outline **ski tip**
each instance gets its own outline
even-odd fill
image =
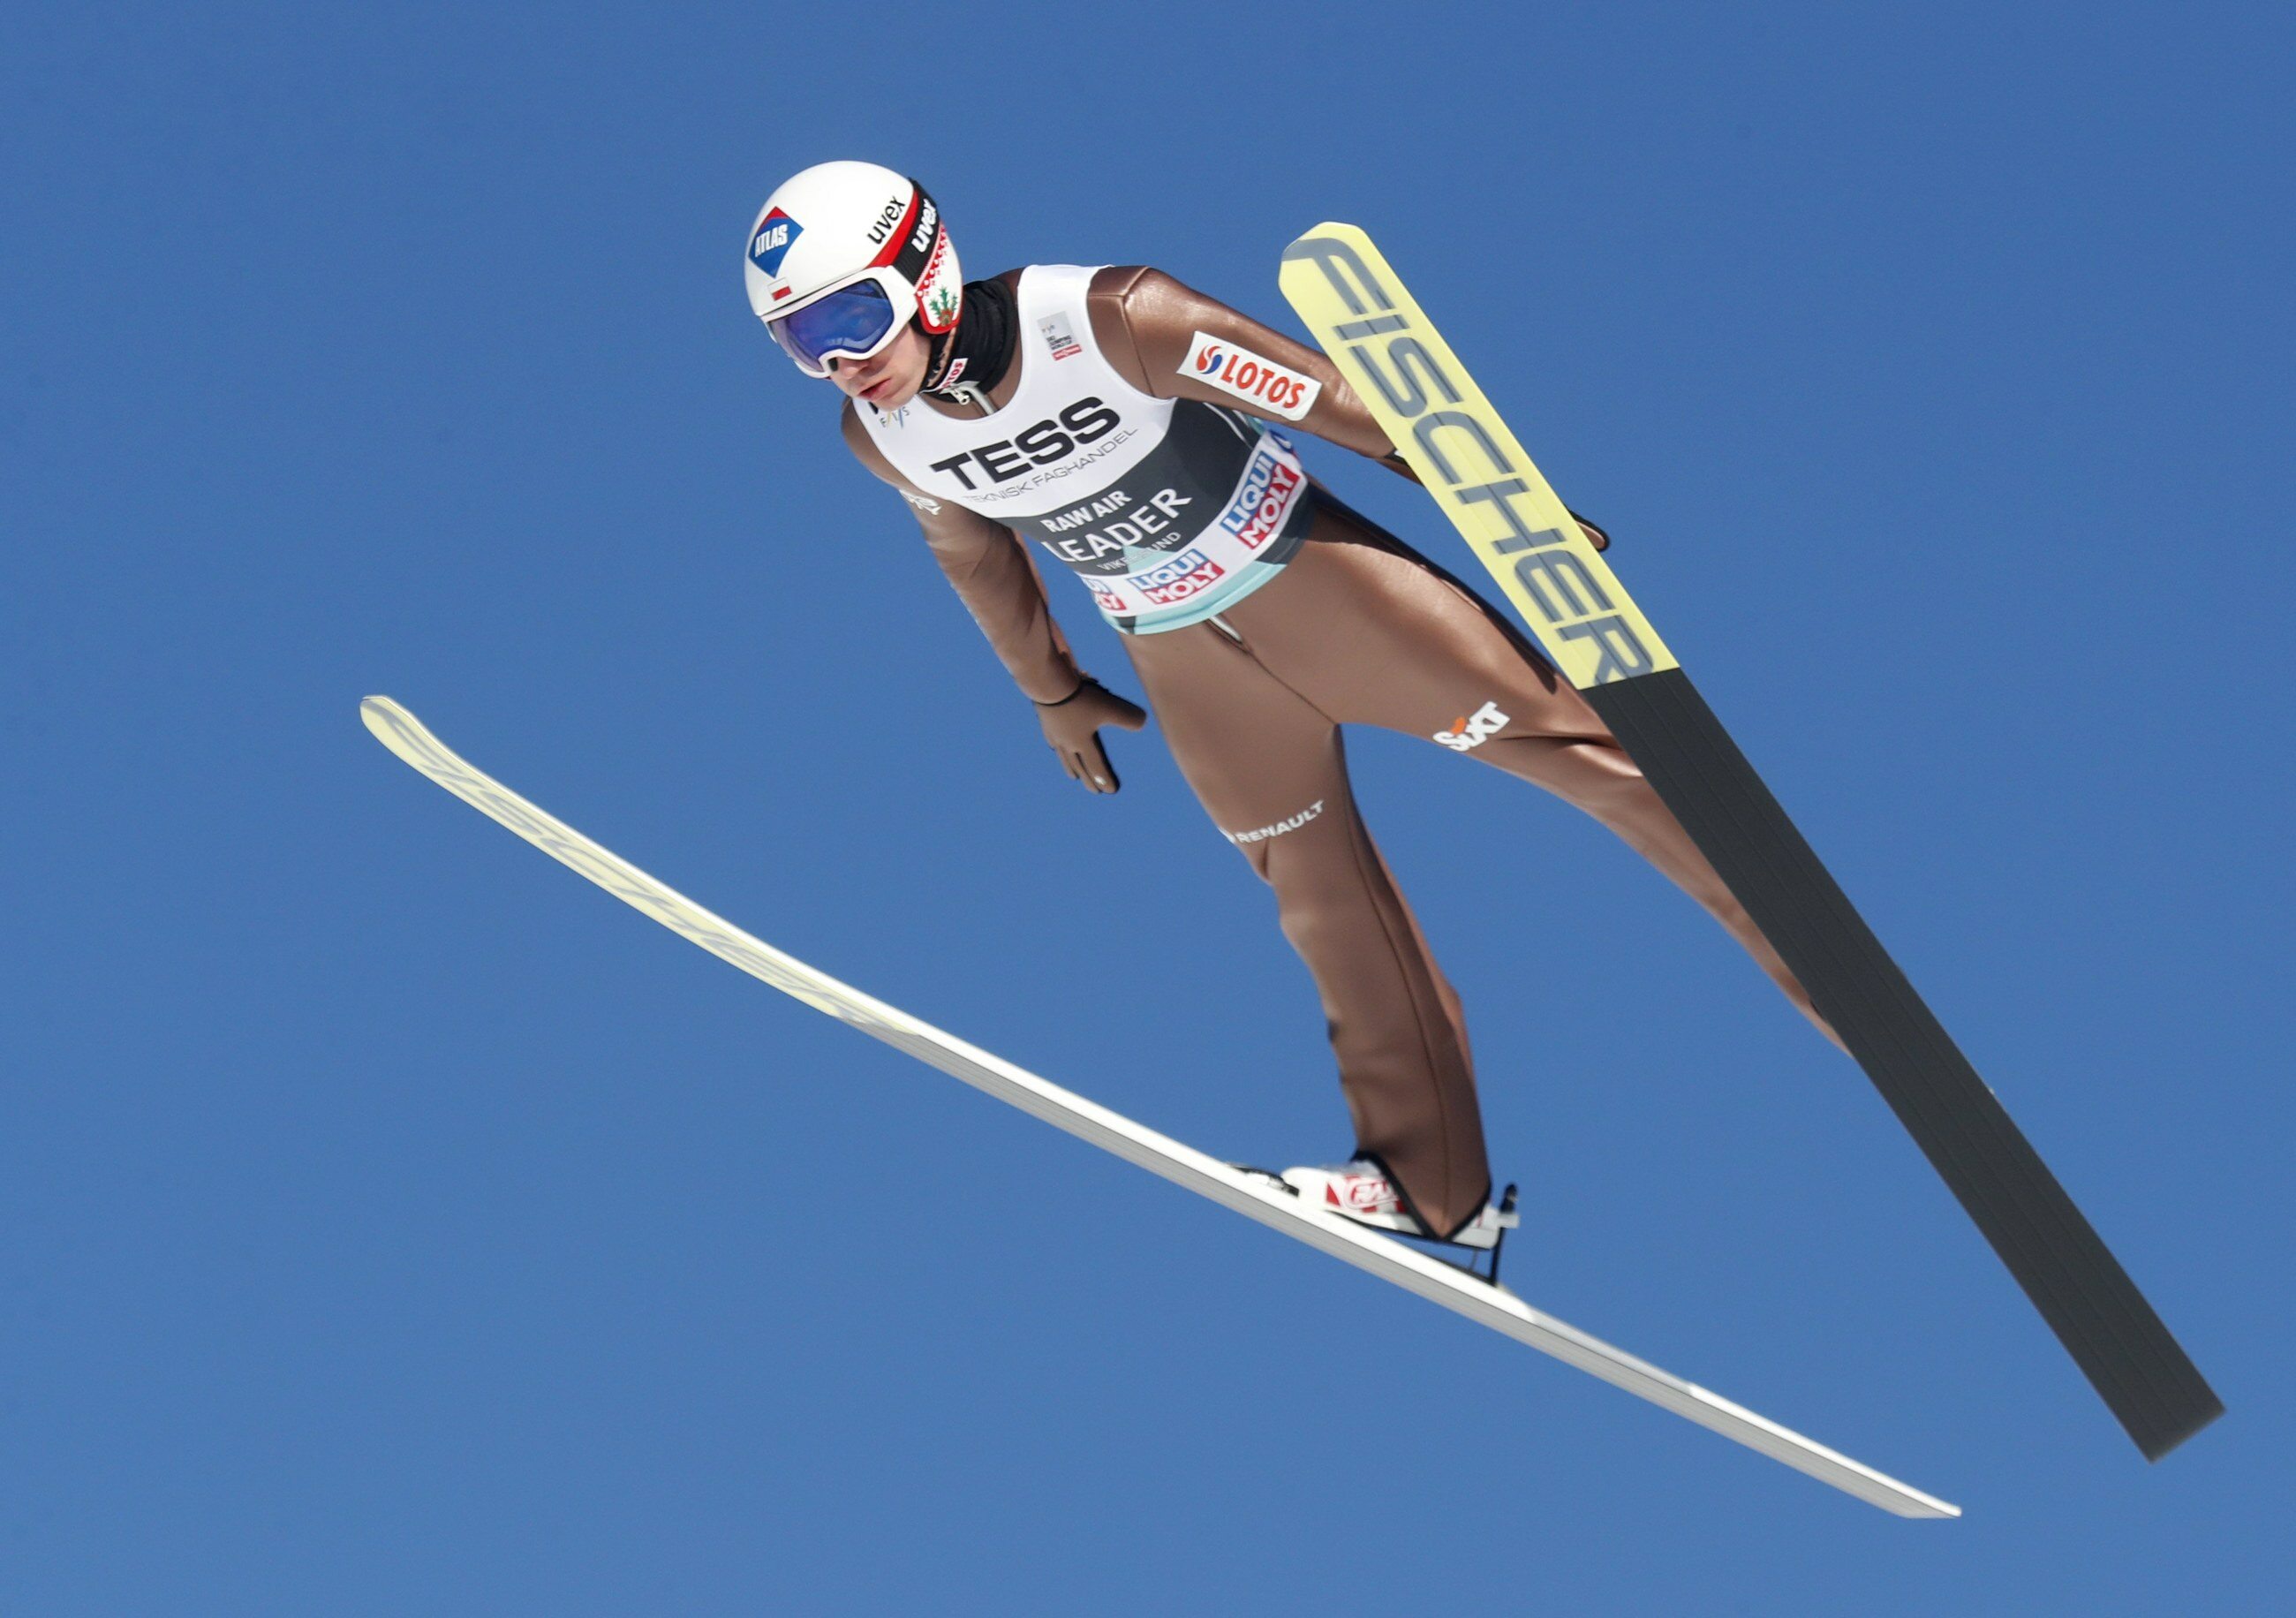
[[[366,728],[380,739],[387,739],[387,729],[396,720],[411,719],[412,716],[396,701],[385,695],[371,694],[363,698],[360,703],[360,717]]]
[[[409,710],[390,697],[377,694],[362,699],[359,716],[368,731],[402,760],[427,773],[437,762],[453,756]]]
[[[1287,259],[1296,256],[1304,256],[1300,251],[1304,244],[1319,238],[1326,240],[1336,238],[1348,241],[1368,242],[1368,235],[1360,227],[1345,222],[1327,220],[1312,226],[1293,240],[1287,248],[1284,256]]]

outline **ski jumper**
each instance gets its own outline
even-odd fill
[[[1599,819],[1712,913],[1809,1019],[1832,1038],[1795,979],[1593,711],[1532,645],[1466,587],[1307,478],[1279,421],[1406,471],[1374,419],[1324,357],[1150,269],[1037,266],[1002,277],[992,293],[1013,303],[1009,364],[972,407],[925,396],[890,415],[847,405],[844,434],[855,455],[907,498],[942,568],[1026,695],[1057,703],[1083,685],[1023,538],[1078,574],[1122,640],[1177,762],[1215,824],[1276,894],[1281,927],[1317,983],[1359,1153],[1383,1164],[1429,1231],[1448,1236],[1477,1213],[1492,1189],[1463,1011],[1353,803],[1339,726],[1359,722],[1417,735],[1532,782]]]

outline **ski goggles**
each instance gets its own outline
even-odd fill
[[[767,330],[779,346],[808,375],[823,379],[829,375],[826,361],[834,357],[865,361],[884,349],[902,329],[911,296],[904,286],[898,299],[888,272],[877,269],[787,314],[767,318]]]

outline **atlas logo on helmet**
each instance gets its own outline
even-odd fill
[[[790,248],[803,232],[803,226],[781,209],[773,208],[760,223],[752,239],[750,257],[769,275],[778,276],[781,264]]]

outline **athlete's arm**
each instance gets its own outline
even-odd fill
[[[1111,267],[1097,273],[1089,295],[1095,335],[1109,361],[1136,387],[1156,397],[1193,398],[1245,412],[1283,426],[1294,426],[1365,456],[1415,482],[1419,480],[1369,410],[1327,356],[1188,287],[1163,272],[1143,267]],[[1201,335],[1259,362],[1269,361],[1314,384],[1303,415],[1297,413],[1301,390],[1281,382],[1237,392],[1214,385],[1189,360]],[[1607,534],[1581,517],[1580,523],[1597,549],[1607,547]]]
[[[1137,731],[1145,720],[1142,709],[1102,686],[1077,667],[1064,636],[1052,616],[1040,576],[1021,541],[1012,530],[967,508],[922,493],[899,474],[868,437],[849,401],[840,425],[847,446],[864,466],[896,489],[908,504],[939,565],[1023,693],[1031,699],[1046,738],[1070,776],[1095,792],[1113,793],[1120,784],[1096,735],[1103,724]]]
[[[849,401],[840,423],[847,447],[866,469],[902,495],[918,523],[937,562],[1022,692],[1039,703],[1059,702],[1071,694],[1085,678],[1074,661],[1062,632],[1051,615],[1042,582],[1019,538],[1010,530],[964,506],[924,494],[903,478],[871,440]]]

